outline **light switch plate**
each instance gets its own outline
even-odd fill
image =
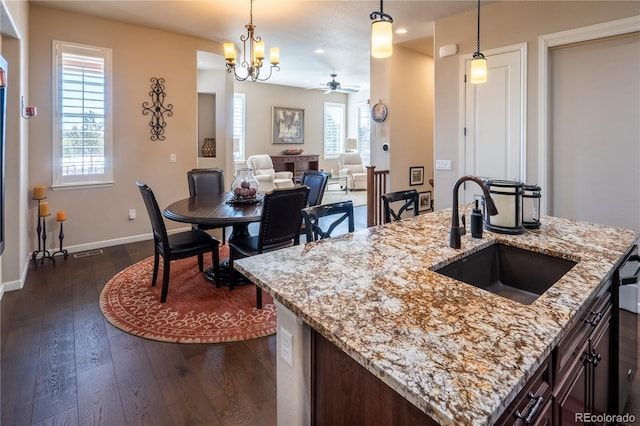
[[[451,160],[435,160],[435,168],[438,170],[451,170]]]

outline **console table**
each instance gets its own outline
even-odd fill
[[[318,170],[319,162],[319,155],[279,155],[277,156],[271,156],[275,171],[288,171],[292,172],[294,176],[294,180],[299,181],[306,170]]]

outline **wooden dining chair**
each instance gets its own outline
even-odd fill
[[[418,207],[418,203],[419,197],[418,192],[414,189],[407,190],[387,193],[382,195],[384,215],[384,223],[401,220],[404,212],[411,208],[413,211],[413,216],[417,216],[419,212]],[[401,202],[403,204],[397,205],[395,209],[392,203]]]
[[[348,200],[328,204],[324,204],[308,207],[302,210],[302,213],[306,235],[306,241],[311,242],[321,239],[330,238],[333,231],[346,220],[348,232],[354,232],[355,227],[353,202]],[[324,217],[323,224],[320,223]]]
[[[276,189],[266,194],[263,199],[262,215],[258,234],[236,239],[229,240],[229,262],[231,269],[230,290],[233,290],[237,277],[237,272],[233,267],[234,261],[239,258],[247,257],[300,244],[300,239],[302,216],[302,209],[306,207],[309,194],[309,188],[305,186],[297,186],[293,188]],[[256,305],[258,309],[262,309],[262,289],[256,285]]]
[[[159,268],[159,257],[163,256],[163,278],[160,302],[164,303],[167,297],[169,282],[171,261],[194,256],[198,256],[199,271],[203,272],[203,261],[204,253],[211,252],[215,278],[217,283],[220,279],[219,242],[215,237],[200,229],[196,229],[168,235],[164,221],[153,192],[147,185],[141,182],[136,182],[143,199],[151,222],[154,240],[154,266],[151,286],[155,287]]]
[[[218,168],[201,168],[199,169],[193,169],[187,172],[188,185],[190,197],[201,196],[205,196],[211,194],[219,194],[225,192],[224,185],[224,171]],[[222,229],[222,244],[225,244],[226,240],[226,229],[225,225],[199,225],[195,224],[191,226],[196,229],[208,230],[209,229]]]

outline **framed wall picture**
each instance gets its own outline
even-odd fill
[[[420,166],[418,167],[410,167],[410,183],[409,181],[410,186],[413,186],[420,185],[424,184],[424,167]]]
[[[431,208],[432,203],[431,196],[431,191],[422,191],[424,192],[419,192],[418,207],[419,212],[421,212],[430,211],[432,207]]]
[[[304,109],[299,109],[279,107],[274,106],[273,109],[272,134],[272,144],[304,144]]]

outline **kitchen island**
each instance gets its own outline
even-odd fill
[[[236,261],[235,268],[273,296],[279,307],[278,370],[283,365],[282,356],[300,352],[307,355],[299,359],[295,356],[288,363],[302,378],[278,374],[278,423],[285,424],[288,417],[281,407],[294,413],[296,424],[317,421],[310,400],[317,393],[309,376],[313,366],[309,333],[320,335],[436,423],[482,425],[495,423],[541,367],[547,364],[552,352],[612,277],[638,236],[634,231],[543,216],[541,228],[517,236],[485,232],[482,239],[471,238],[468,232],[462,238],[462,249],[448,247],[451,210],[445,210],[341,236]],[[530,305],[524,305],[442,275],[433,270],[497,242],[574,261],[576,265]],[[292,332],[279,323],[291,314],[305,332],[293,338],[293,347],[281,351],[282,337]],[[302,400],[281,403],[281,393],[297,393]]]

